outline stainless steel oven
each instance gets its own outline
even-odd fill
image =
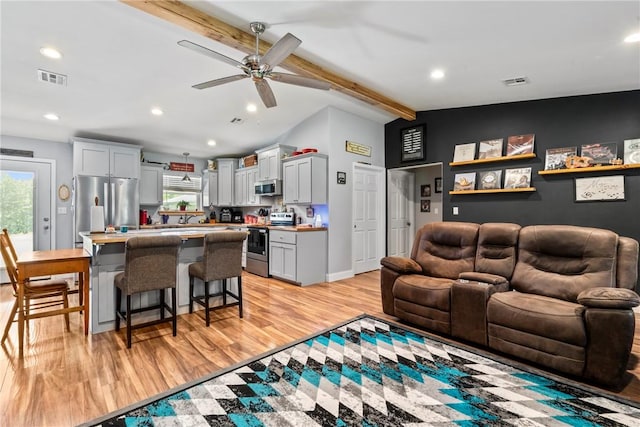
[[[248,272],[259,275],[263,277],[269,277],[268,261],[269,261],[269,229],[265,227],[248,226],[247,253],[247,257],[245,270]]]

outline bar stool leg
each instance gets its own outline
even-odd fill
[[[127,337],[127,348],[131,348],[131,295],[127,295],[126,298],[126,317]]]
[[[122,293],[120,288],[116,287],[116,291],[115,312],[115,330],[116,332],[120,330],[120,309],[122,301]]]
[[[210,325],[210,320],[209,299],[210,291],[209,287],[211,282],[206,282],[205,280],[204,285],[205,292],[204,299],[205,310],[206,326],[209,327]]]
[[[189,275],[189,297],[190,295],[189,304],[189,313],[193,313],[193,309],[194,289],[194,276]]]
[[[238,292],[239,312],[239,317],[243,319],[243,314],[242,285],[242,277],[238,275]]]
[[[226,279],[222,279],[222,296],[223,300],[222,305],[225,306],[226,306],[227,302],[227,279],[225,278]]]
[[[160,303],[160,319],[163,320],[165,319],[165,291],[164,289],[160,289],[159,291]]]
[[[172,303],[172,316],[173,336],[175,337],[177,334],[177,310],[176,293],[176,289],[174,286],[171,291]]]

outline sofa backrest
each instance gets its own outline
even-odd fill
[[[511,223],[485,223],[480,225],[479,230],[475,264],[475,271],[478,272],[498,275],[510,280],[513,274],[517,258],[517,249],[519,234],[521,227],[520,225]]]
[[[537,225],[524,227],[520,231],[518,247],[518,258],[511,282],[513,288],[517,291],[553,297],[573,302],[577,302],[577,295],[583,290],[595,287],[616,287],[616,265],[619,236],[610,230],[564,225]]]
[[[617,272],[617,287],[630,289],[635,291],[637,285],[638,277],[639,244],[637,240],[627,237],[620,236],[618,243]]]
[[[423,269],[423,274],[435,277],[456,279],[461,272],[474,271],[474,267],[479,226],[475,223],[457,222],[437,222],[427,224],[418,230],[413,246],[411,256]]]

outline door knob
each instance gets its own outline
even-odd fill
[[[409,222],[407,222],[406,225],[409,226],[412,224]]]
[[[48,224],[47,226],[44,226],[44,230],[48,230],[49,228]]]
[[[44,223],[45,222],[48,222],[50,220],[48,219],[50,218],[47,217],[43,218]]]

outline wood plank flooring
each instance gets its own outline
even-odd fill
[[[71,317],[71,332],[65,331],[62,316],[31,321],[24,361],[17,360],[17,326],[13,326],[9,338],[0,350],[0,426],[65,426],[79,424],[185,383],[361,314],[366,313],[391,320],[397,320],[382,313],[379,286],[379,270],[346,280],[309,286],[302,288],[273,279],[268,279],[245,273],[243,279],[245,304],[244,319],[239,319],[237,307],[213,312],[211,327],[206,328],[201,314],[181,315],[178,321],[178,337],[172,337],[170,324],[133,331],[133,347],[127,351],[124,332],[109,332],[85,337],[82,332],[81,316],[75,313]],[[629,382],[619,395],[640,402],[640,333],[637,332],[629,367]],[[0,288],[0,326],[4,327],[13,299],[9,285]]]

